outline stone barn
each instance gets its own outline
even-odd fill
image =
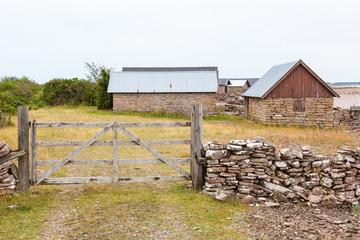
[[[231,94],[235,94],[239,95],[243,94],[246,90],[246,82],[248,82],[244,79],[229,79],[229,84],[228,93]]]
[[[218,93],[226,93],[228,92],[229,80],[230,79],[220,78],[218,80]]]
[[[333,97],[338,97],[340,96],[316,74],[301,60],[295,62],[274,66],[249,88],[243,95],[245,98],[245,116],[257,119],[266,124],[297,125],[333,127]]]
[[[179,113],[189,115],[191,114],[191,106],[194,104],[202,104],[204,115],[213,115],[215,112],[215,105],[216,101],[215,96],[218,89],[218,74],[217,67],[188,67],[184,68],[123,68],[123,72],[111,72],[109,81],[108,92],[113,94],[113,112],[126,111],[133,111],[146,112],[161,111],[171,113]]]

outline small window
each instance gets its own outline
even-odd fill
[[[294,104],[293,106],[294,112],[304,112],[305,110],[305,99],[303,98],[301,99],[294,99]]]

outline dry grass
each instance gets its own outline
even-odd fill
[[[229,202],[218,202],[209,197],[187,189],[188,182],[178,182],[174,183],[153,183],[84,185],[70,186],[37,186],[31,188],[31,194],[23,196],[19,195],[1,198],[0,211],[0,223],[1,235],[8,239],[162,239],[238,239],[244,237],[244,229],[236,216],[243,210],[245,206]],[[219,117],[212,120],[204,120],[204,141],[217,140],[225,142],[231,139],[253,138],[257,136],[262,136],[272,141],[279,147],[309,145],[321,153],[335,153],[337,149],[347,146],[352,148],[359,147],[359,139],[355,135],[342,130],[297,127],[269,126],[252,123],[237,117]],[[183,119],[167,117],[160,118],[142,114],[114,114],[109,111],[98,111],[94,108],[84,107],[75,108],[57,107],[30,111],[30,119],[35,119],[39,122],[110,122],[114,120],[121,122],[156,122],[189,121],[189,119]],[[38,141],[75,140],[87,140],[102,129],[60,129],[38,128]],[[131,128],[132,132],[143,140],[158,139],[189,139],[190,128]],[[119,176],[154,176],[179,175],[174,170],[162,164],[150,164],[146,165],[122,165],[119,169]],[[111,176],[111,166],[64,166],[50,177],[79,176]],[[60,160],[76,148],[70,147],[38,147],[38,157],[42,160]],[[112,147],[90,147],[78,155],[76,159],[112,159]],[[129,158],[154,158],[151,154],[137,146],[124,146],[119,148],[119,157],[124,159]],[[178,146],[156,146],[154,147],[167,157],[189,157],[189,146]],[[0,128],[0,140],[5,140],[13,149],[17,149],[17,127]],[[111,133],[108,133],[100,140],[111,140]],[[119,134],[120,140],[129,140],[126,136]],[[183,164],[183,168],[188,170],[190,166]],[[13,205],[17,207],[11,208],[7,207]],[[12,118],[15,123],[18,119]]]

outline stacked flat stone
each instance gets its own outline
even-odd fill
[[[14,169],[13,162],[12,164],[11,160],[0,165],[0,195],[11,194],[15,193],[16,184],[16,180],[12,172],[12,166]],[[7,156],[10,152],[10,147],[3,141],[1,142],[0,143],[0,159]]]
[[[244,98],[240,95],[242,95],[242,91],[237,93],[218,93],[216,94],[217,106],[217,110],[221,110],[227,113],[227,114],[244,116],[245,103]]]
[[[266,142],[263,138],[259,137],[253,140],[232,140],[225,144],[215,141],[205,144],[207,162],[205,167],[206,171],[204,192],[215,195],[217,199],[237,198],[246,202],[268,201],[270,199],[274,199],[279,202],[288,201],[296,202],[305,201],[315,204],[326,201],[332,202],[357,204],[360,197],[360,172],[360,160],[359,151],[349,150],[342,150],[336,155],[325,156],[312,153],[309,147],[303,147],[299,150],[289,149],[277,150],[273,143]]]
[[[334,108],[334,127],[343,126],[349,130],[351,130],[360,131],[360,106],[354,106],[347,109],[343,109],[339,107]]]

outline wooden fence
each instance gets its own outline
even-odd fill
[[[27,193],[29,189],[29,177],[31,185],[44,184],[50,185],[59,184],[111,183],[128,182],[170,181],[191,180],[193,189],[201,189],[204,183],[204,171],[201,161],[203,161],[202,126],[202,109],[201,105],[192,105],[191,122],[167,122],[145,123],[122,123],[115,121],[108,123],[65,123],[28,121],[28,107],[19,107],[18,111],[19,117],[19,150],[25,150],[27,154],[23,157],[19,158],[19,174],[20,190]],[[104,128],[87,141],[37,141],[37,128]],[[142,140],[127,129],[140,127],[191,127],[191,139],[179,140],[154,140],[146,141]],[[166,164],[181,174],[180,176],[163,176],[127,177],[119,176],[118,170],[118,166],[124,164],[152,164],[154,163],[164,163]],[[112,165],[112,177],[76,177],[50,178],[48,177],[64,165]],[[37,148],[43,146],[80,146],[76,150],[71,153],[61,160],[37,160]],[[74,160],[73,158],[89,146],[113,146],[112,159],[104,160]],[[130,145],[137,145],[141,146],[153,154],[157,158],[151,159],[118,159],[118,146],[127,146]],[[178,145],[181,144],[190,144],[190,158],[167,158],[153,148],[152,145]],[[29,125],[31,134],[31,179],[29,175]],[[103,135],[112,130],[112,141],[98,141]],[[190,162],[190,174],[175,164]],[[37,166],[52,166],[39,176],[36,175]],[[129,137],[132,141],[122,141],[118,140],[118,130]]]

